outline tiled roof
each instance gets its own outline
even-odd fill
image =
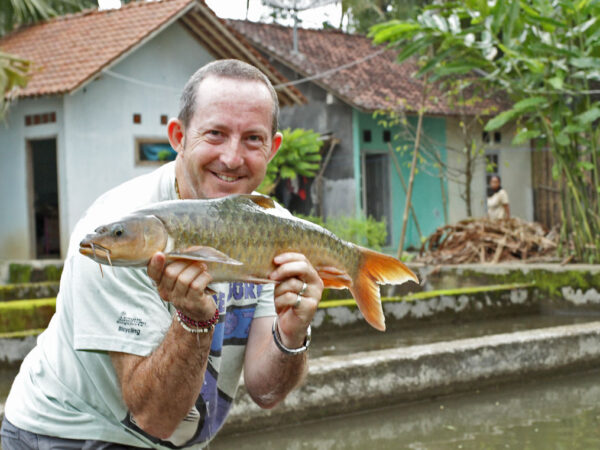
[[[262,69],[275,84],[287,80],[270,65],[257,51],[213,13],[202,0],[163,0],[159,1],[134,1],[118,9],[108,10],[93,9],[52,19],[48,21],[21,28],[0,39],[0,50],[32,61],[36,71],[29,81],[26,87],[17,91],[14,97],[24,97],[61,94],[71,92],[97,76],[102,70],[111,66],[124,56],[144,43],[162,29],[178,19],[216,58],[238,58],[251,63]],[[280,94],[281,104],[300,103],[306,100],[296,88],[289,88]],[[212,36],[207,41],[206,36]]]
[[[337,30],[298,29],[298,53],[293,52],[293,33],[292,28],[274,24],[268,24],[243,21],[229,20],[228,23],[237,30],[259,49],[305,77],[310,77],[364,59],[360,63],[313,80],[312,81],[358,109],[371,112],[383,109],[397,109],[400,104],[407,110],[417,110],[421,104],[423,80],[412,76],[417,70],[416,62],[412,59],[400,65],[396,61],[396,52],[380,46],[374,46],[371,40],[361,35],[348,34]],[[443,93],[437,86],[433,86],[427,97],[426,108],[427,114],[452,115],[457,113],[443,100]],[[496,103],[491,100],[486,100],[477,107],[481,109]],[[474,113],[476,109],[471,109],[470,113]]]
[[[157,2],[133,2],[117,10],[89,10],[75,14],[71,14],[17,30],[0,40],[0,48],[4,51],[32,61],[40,71],[31,78],[26,88],[18,93],[22,97],[70,92],[135,46],[152,33],[195,4],[193,0],[169,0]]]

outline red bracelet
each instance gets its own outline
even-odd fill
[[[184,324],[190,327],[193,327],[199,330],[203,330],[203,332],[207,332],[211,330],[215,326],[219,319],[219,312],[218,308],[217,308],[213,317],[206,321],[197,321],[183,314],[180,310],[176,310],[177,312],[178,321],[183,325]],[[184,327],[186,330],[191,331],[186,327]]]

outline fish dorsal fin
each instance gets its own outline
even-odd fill
[[[194,246],[184,249],[175,250],[166,254],[167,258],[173,260],[181,259],[188,260],[210,262],[214,262],[233,265],[243,265],[243,263],[234,259],[214,248],[205,246]]]
[[[237,198],[250,200],[257,205],[261,207],[266,209],[275,208],[275,204],[272,198],[268,196],[257,194],[239,194],[235,196]]]

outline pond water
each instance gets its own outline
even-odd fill
[[[517,386],[513,385],[460,396],[442,398],[432,401],[400,406],[329,419],[311,423],[255,433],[229,436],[218,436],[210,446],[210,450],[265,450],[285,448],[289,450],[380,449],[554,449],[584,450],[600,448],[600,370],[576,375],[529,380]]]

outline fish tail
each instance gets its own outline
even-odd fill
[[[400,261],[393,257],[358,246],[361,255],[357,274],[353,281],[350,290],[361,312],[369,324],[380,331],[385,331],[385,321],[380,298],[380,290],[378,284],[401,284],[409,280],[419,283],[418,279],[414,273]]]

